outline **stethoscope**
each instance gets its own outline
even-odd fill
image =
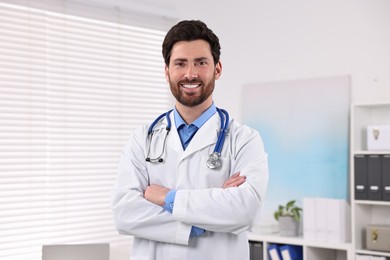
[[[164,161],[162,157],[164,155],[167,137],[171,129],[171,121],[169,116],[173,109],[172,109],[162,114],[156,118],[150,126],[148,130],[148,136],[150,143],[146,159],[145,158],[146,162],[157,163],[161,163]],[[218,137],[213,153],[209,155],[206,165],[211,169],[218,169],[222,166],[220,158],[227,131],[228,131],[229,119],[229,115],[227,111],[223,109],[216,108],[221,120],[220,130],[218,134]],[[153,132],[154,127],[158,124],[163,117],[165,117],[167,121],[166,134],[164,138],[162,152],[155,158],[150,158],[150,149],[152,141],[154,130]]]

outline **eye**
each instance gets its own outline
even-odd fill
[[[206,60],[201,60],[197,62],[196,61],[196,66],[204,66],[208,64]]]
[[[184,59],[176,59],[172,61],[174,67],[181,68],[186,66],[186,62],[188,62]]]
[[[184,66],[184,62],[176,62],[173,64],[177,67],[183,67]]]

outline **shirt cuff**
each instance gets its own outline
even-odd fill
[[[196,237],[202,235],[205,231],[204,229],[194,226],[192,226],[191,233],[190,232],[190,237]]]
[[[177,190],[172,190],[167,193],[167,194],[164,201],[166,203],[162,206],[164,210],[166,210],[171,213],[173,212],[174,202]]]

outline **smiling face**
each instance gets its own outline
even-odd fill
[[[219,79],[223,67],[219,61],[216,65],[212,57],[209,42],[202,40],[196,40],[192,41],[180,41],[174,44],[171,52],[170,65],[165,67],[166,78],[170,86],[171,91],[177,101],[177,105],[182,105],[188,107],[200,106],[206,109],[212,104],[212,94],[215,84],[215,80]]]

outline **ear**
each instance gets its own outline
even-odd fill
[[[169,82],[169,69],[167,65],[165,65],[165,73],[166,81]]]
[[[216,63],[215,76],[216,80],[219,79],[222,73],[222,65],[221,61],[218,61],[217,65]]]

